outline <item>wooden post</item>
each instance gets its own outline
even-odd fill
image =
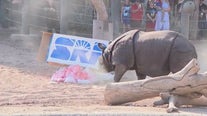
[[[30,33],[29,30],[29,23],[30,19],[28,18],[30,18],[29,14],[30,10],[30,0],[24,0],[24,3],[22,11],[22,22],[21,33],[24,34],[29,34]]]
[[[199,10],[199,4],[200,0],[194,0],[195,4],[195,8],[196,7],[194,12],[192,16],[191,15],[190,26],[190,30],[189,39],[191,40],[195,40],[199,38],[197,38],[198,32],[198,24]]]
[[[194,27],[195,26],[194,28],[193,26],[193,30],[197,28],[195,24],[197,22],[191,21],[193,20],[189,18],[193,16],[197,16],[199,15],[193,13],[197,13],[194,11],[198,11],[195,9],[198,9],[198,3],[197,5],[198,0],[197,1],[193,0],[185,0],[182,2],[181,11],[181,34],[182,32],[187,39],[192,39],[192,37],[190,37],[190,31],[192,32],[192,29],[189,28],[192,27],[192,23]],[[194,34],[195,34],[197,33],[192,33]],[[196,35],[192,36],[195,37],[195,36]],[[195,17],[194,18],[195,20]]]
[[[68,13],[66,11],[68,10],[67,7],[68,4],[67,3],[71,2],[66,0],[61,0],[60,3],[61,1],[60,6],[61,4],[60,11],[60,33],[63,34],[67,34],[68,26],[68,19],[67,16],[68,18]]]
[[[189,32],[190,28],[189,30],[190,26],[190,22],[189,24],[190,20],[190,14],[188,14],[184,12],[182,12],[181,15],[181,26],[182,30],[181,28],[181,33],[185,35],[184,36],[188,39],[189,39]]]
[[[113,38],[115,38],[119,36],[120,25],[119,27],[120,23],[120,19],[121,21],[120,17],[121,13],[120,14],[121,9],[120,5],[121,7],[121,0],[111,0],[111,18],[113,25]]]

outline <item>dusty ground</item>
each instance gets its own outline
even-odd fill
[[[30,42],[25,44],[18,40],[10,39],[10,36],[6,33],[1,32],[0,43],[0,51],[1,55],[0,60],[0,115],[56,115],[60,114],[65,115],[69,114],[84,115],[88,114],[99,115],[163,115],[167,115],[166,110],[167,106],[156,107],[152,107],[152,102],[159,98],[154,98],[141,101],[137,102],[124,104],[120,106],[108,106],[104,104],[104,98],[103,94],[105,85],[83,85],[64,83],[51,83],[50,78],[52,74],[56,71],[58,67],[53,67],[44,62],[37,62],[35,58],[37,54],[37,47],[34,47]],[[173,113],[172,115],[207,115],[207,108],[203,107],[184,107],[180,109],[180,113]],[[206,53],[201,55],[205,58],[201,58],[203,61],[206,57]],[[198,48],[199,50],[202,48]]]

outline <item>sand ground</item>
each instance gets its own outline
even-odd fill
[[[10,33],[1,32],[0,43],[0,51],[1,55],[0,60],[0,115],[70,115],[136,115],[168,115],[166,112],[167,105],[162,106],[158,107],[152,107],[153,101],[157,100],[158,97],[140,101],[131,103],[124,104],[119,106],[107,106],[104,102],[104,96],[103,96],[105,85],[84,85],[64,83],[51,83],[50,78],[53,73],[59,68],[57,67],[51,66],[44,62],[37,62],[36,57],[38,49],[38,42],[34,45],[28,40],[24,41],[11,39]],[[172,115],[207,115],[207,107],[185,107],[180,108],[180,112],[171,114]],[[207,42],[197,42],[196,40],[195,44],[200,52],[199,51],[200,58],[199,58],[201,66],[201,72],[207,71],[206,66],[206,61],[207,56],[204,47],[207,46]]]

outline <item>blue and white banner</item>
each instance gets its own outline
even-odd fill
[[[54,33],[52,37],[49,49],[47,60],[48,62],[52,62],[61,64],[65,64],[69,65],[73,64],[77,64],[84,67],[89,67],[96,68],[98,62],[98,58],[102,53],[101,49],[98,47],[98,43],[102,43],[106,45],[106,46],[108,45],[108,41],[81,37],[76,36],[64,35],[60,34],[56,34]]]

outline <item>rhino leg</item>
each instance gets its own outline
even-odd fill
[[[136,71],[137,79],[140,80],[147,78],[146,77],[146,75],[138,72],[139,71]]]
[[[116,66],[115,64],[115,71],[114,82],[118,82],[122,79],[121,78],[128,69],[125,65],[121,64],[117,64]]]

